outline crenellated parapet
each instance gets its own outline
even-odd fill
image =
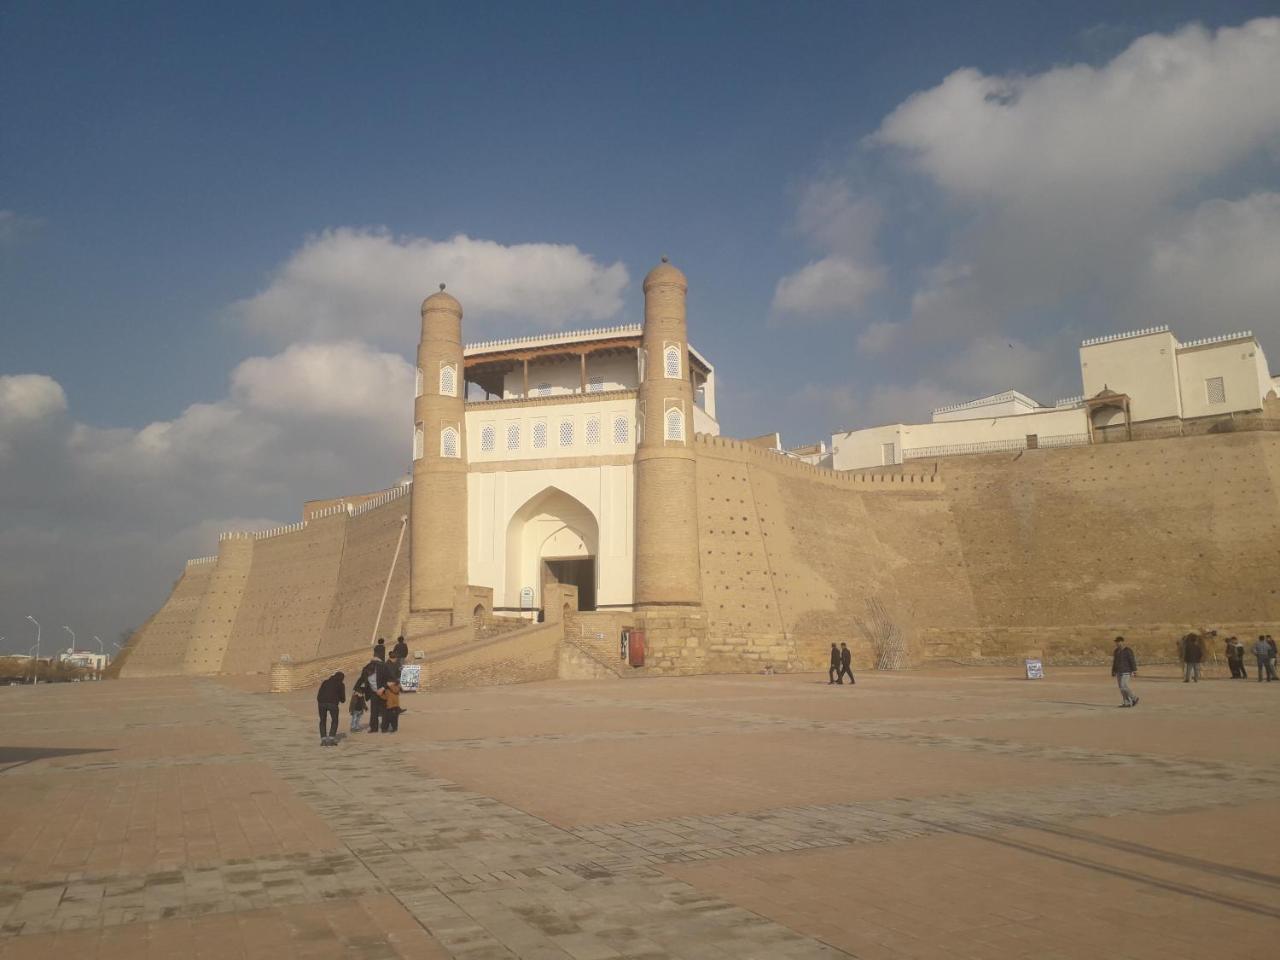
[[[877,473],[839,471],[813,465],[746,441],[705,434],[696,434],[694,447],[699,456],[717,457],[760,466],[776,471],[806,477],[817,482],[841,487],[860,492],[894,491],[901,492],[905,490],[942,493],[945,489],[944,477],[936,471]]]

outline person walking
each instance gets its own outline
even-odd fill
[[[1251,648],[1257,663],[1257,681],[1261,683],[1265,675],[1268,682],[1274,679],[1274,671],[1271,665],[1271,648],[1264,635],[1259,635],[1257,640]]]
[[[831,644],[829,667],[829,685],[834,685],[841,666],[841,655],[836,643]]]
[[[386,661],[386,648],[383,639],[378,637],[373,648],[373,657],[379,660]]]
[[[317,694],[319,721],[319,730],[321,745],[336,745],[339,714],[339,705],[346,700],[343,672],[339,671],[333,674],[321,684]],[[326,736],[326,716],[329,721],[328,732]]]
[[[1268,672],[1269,678],[1273,680],[1277,679],[1277,646],[1276,642],[1271,635],[1265,635],[1264,639],[1269,648],[1268,661]]]
[[[403,635],[398,637],[391,653],[391,658],[400,663],[407,659],[409,653],[409,649]]]
[[[1188,633],[1184,639],[1184,682],[1198,682],[1201,674],[1201,665],[1204,655],[1204,648],[1203,643],[1199,635],[1194,633]]]
[[[381,733],[398,733],[398,719],[401,712],[400,701],[401,688],[399,682],[394,679],[388,679],[386,685],[378,692],[383,702],[383,723]]]
[[[1130,707],[1135,706],[1139,703],[1139,699],[1131,689],[1130,680],[1137,672],[1136,658],[1122,636],[1116,636],[1114,642],[1114,649],[1111,675],[1116,678],[1122,697],[1121,707]]]
[[[851,652],[848,648],[846,643],[842,642],[840,645],[840,668],[837,677],[837,683],[843,686],[843,676],[848,675],[851,684],[857,684],[851,669]]]

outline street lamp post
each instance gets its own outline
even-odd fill
[[[106,662],[105,648],[101,639],[97,635],[93,635],[92,639],[99,645],[100,651],[100,665],[95,672],[95,679],[100,677],[105,668]]]
[[[76,646],[76,639],[75,632],[68,626],[65,625],[61,628],[66,631],[71,637],[72,642],[71,647],[68,652],[74,654]]]
[[[33,616],[29,615],[25,617],[35,625],[37,632],[36,643],[35,648],[36,652],[36,656],[33,662],[33,686],[38,684],[38,668],[40,647],[41,629],[40,624]]]

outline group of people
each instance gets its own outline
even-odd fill
[[[1257,661],[1257,682],[1262,682],[1264,678],[1269,682],[1277,680],[1277,644],[1271,635],[1260,635],[1249,649]],[[1248,679],[1248,671],[1246,665],[1246,647],[1235,636],[1225,638],[1225,653],[1232,679]]]
[[[1136,706],[1140,700],[1133,692],[1130,682],[1137,672],[1136,657],[1122,636],[1116,636],[1111,673],[1117,681],[1122,697],[1122,707]],[[1197,683],[1201,677],[1201,668],[1206,656],[1205,634],[1189,633],[1178,639],[1178,655],[1183,667],[1183,683]],[[1257,665],[1257,681],[1262,683],[1264,676],[1268,683],[1277,679],[1277,644],[1271,635],[1260,635],[1250,648]],[[1232,679],[1248,679],[1245,645],[1235,637],[1224,637],[1224,651]],[[836,662],[833,644],[832,664]],[[1216,632],[1209,632],[1208,637],[1216,636]]]
[[[851,684],[856,683],[851,667],[851,652],[843,641],[838,647],[835,643],[831,643],[829,674],[829,684],[843,685],[843,678],[847,675]]]
[[[353,687],[350,705],[350,732],[361,732],[364,712],[369,711],[368,733],[398,733],[399,715],[406,711],[400,705],[401,687],[400,678],[404,662],[409,652],[405,638],[400,636],[388,656],[384,641],[379,637],[374,646],[371,660],[363,667]],[[340,705],[346,702],[345,674],[338,670],[322,683],[317,694],[321,745],[336,745]]]

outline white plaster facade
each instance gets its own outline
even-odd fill
[[[498,614],[532,616],[541,606],[548,563],[586,562],[594,573],[594,608],[630,609],[634,596],[635,468],[641,328],[636,325],[473,344],[464,349],[469,401],[465,407],[467,477],[468,583],[492,588],[494,608]],[[694,430],[717,435],[714,368],[690,346]]]
[[[930,424],[892,424],[832,435],[832,464],[835,469],[848,470],[896,464],[913,458],[1030,447],[1062,446],[1088,442],[1090,426],[1085,401],[1107,391],[1128,397],[1130,422],[1187,419],[1262,410],[1264,399],[1280,380],[1271,376],[1262,347],[1249,331],[1181,343],[1165,326],[1085,340],[1079,348],[1083,395],[1045,408],[1028,396],[1014,390],[935,410]],[[1125,423],[1124,407],[1113,405],[1094,410],[1092,425],[1096,429]]]

